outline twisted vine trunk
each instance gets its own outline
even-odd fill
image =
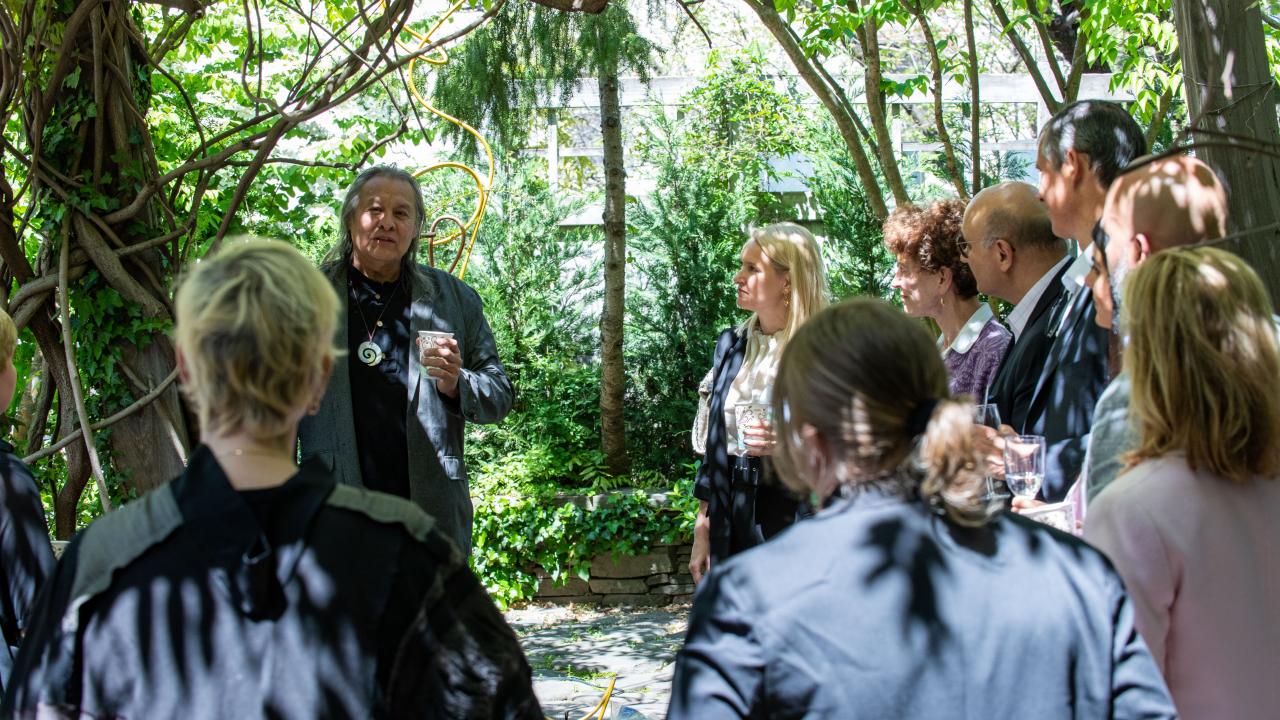
[[[601,374],[601,393],[602,451],[609,471],[618,476],[628,471],[624,417],[625,378],[623,356],[626,251],[625,194],[625,168],[623,155],[618,71],[616,61],[609,57],[602,66],[599,79],[599,95],[602,120],[603,158],[606,188],[603,221],[605,241],[604,266],[604,302],[600,325],[602,351]]]
[[[53,487],[56,536],[67,539],[76,531],[77,508],[101,450],[110,450],[111,466],[136,493],[144,492],[181,472],[190,436],[175,389],[113,428],[105,442],[98,442],[77,397],[105,402],[112,389],[103,385],[104,376],[120,378],[125,402],[147,393],[173,371],[175,357],[165,333],[152,331],[143,336],[126,331],[139,322],[163,327],[172,321],[168,298],[169,275],[158,246],[137,248],[138,243],[174,225],[154,200],[128,216],[109,223],[104,217],[159,175],[145,117],[150,88],[147,54],[126,2],[86,0],[77,3],[40,5],[3,23],[2,102],[7,116],[19,110],[27,146],[25,201],[41,224],[41,244],[33,265],[16,230],[30,220],[12,215],[18,198],[7,176],[0,181],[0,252],[7,280],[19,283],[7,306],[18,325],[31,328],[43,359],[39,383],[54,390],[32,410],[27,452],[39,451],[51,413],[56,412],[52,436],[57,442],[79,435],[66,446],[67,473],[60,487]],[[75,308],[73,323],[62,322],[74,309],[59,306],[56,292],[61,284],[72,305],[87,303],[97,309]],[[111,507],[105,476],[97,471],[104,510]],[[61,272],[56,259],[65,249],[66,266]],[[169,436],[174,441],[159,445],[154,438]]]

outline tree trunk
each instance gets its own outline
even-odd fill
[[[860,32],[862,38],[865,86],[865,95],[879,154],[882,171],[898,206],[904,206],[911,203],[898,167],[889,126],[888,109],[881,86],[882,76],[877,21],[871,17],[865,17]]]
[[[604,264],[604,302],[600,325],[602,353],[601,370],[601,397],[602,449],[609,472],[620,476],[628,471],[623,405],[625,389],[623,353],[626,253],[625,194],[625,170],[622,140],[619,82],[616,62],[609,59],[600,70],[599,87],[605,181],[605,202],[603,221],[605,241]]]
[[[1277,124],[1275,82],[1270,72],[1258,6],[1249,0],[1175,0],[1174,7],[1190,115],[1200,128],[1249,137],[1268,143],[1280,144],[1280,129]],[[1232,146],[1232,142],[1201,135],[1195,139],[1213,141],[1216,146],[1197,148],[1195,153],[1218,173],[1228,193],[1231,233],[1259,230],[1226,245],[1247,260],[1260,275],[1274,302],[1280,297],[1280,267],[1277,263],[1280,214],[1280,160]]]
[[[887,217],[888,210],[880,187],[859,133],[857,117],[838,86],[825,71],[819,60],[808,57],[787,24],[778,13],[771,0],[744,0],[782,47],[798,72],[822,103],[835,123],[839,133],[849,151],[866,197],[876,217],[882,220]]]
[[[125,3],[105,3],[92,11],[90,22],[83,24],[79,47],[94,49],[81,55],[78,66],[82,82],[69,93],[92,94],[98,112],[82,125],[86,141],[81,154],[49,155],[48,161],[71,178],[77,170],[90,172],[92,191],[110,198],[131,198],[138,190],[129,173],[159,174],[148,152],[151,146],[149,129],[138,111],[145,113],[149,98],[142,85],[126,82],[147,64],[135,39],[139,36]],[[144,317],[171,320],[167,297],[167,279],[156,248],[119,258],[112,248],[132,245],[156,234],[165,216],[156,199],[140,217],[115,225],[94,223],[86,216],[74,224],[71,237],[114,290],[139,308]],[[183,470],[189,438],[176,389],[171,389],[157,401],[112,429],[110,442],[114,467],[139,494],[173,478]],[[172,372],[175,361],[169,340],[161,335],[141,351],[124,339],[116,345],[115,361],[122,379],[132,374],[133,387],[129,388],[135,398],[145,394]],[[95,332],[111,332],[109,328],[94,328]]]
[[[908,4],[908,9],[916,19],[922,33],[929,56],[933,91],[933,100],[932,104],[935,124],[938,132],[939,141],[942,146],[947,174],[961,199],[968,200],[969,196],[955,153],[953,144],[945,125],[943,96],[944,92],[944,77],[936,40],[924,10],[922,0],[915,0],[914,4]]]
[[[974,28],[973,0],[964,0],[964,14],[966,29],[966,36],[968,75],[971,96],[970,105],[970,134],[971,192],[975,195],[982,190],[981,161],[980,112],[980,100],[979,69]]]

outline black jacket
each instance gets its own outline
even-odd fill
[[[1044,435],[1046,443],[1045,479],[1038,497],[1051,503],[1062,500],[1080,473],[1084,461],[1094,408],[1108,381],[1107,332],[1096,325],[1093,298],[1089,287],[1080,288],[1072,297],[1062,283],[1068,264],[1058,272],[1038,302],[1022,334],[1011,347],[993,382],[988,401],[998,405],[1002,420],[1021,434]]]
[[[1061,278],[1066,269],[1065,265],[1054,277],[1035,305],[1021,334],[1009,347],[988,392],[988,402],[998,406],[1002,422],[1021,432],[1028,426],[1027,418],[1032,406],[1032,400],[1047,362],[1047,356],[1054,339],[1049,334],[1052,318],[1061,308],[1065,291]]]
[[[71,543],[35,609],[0,717],[32,717],[44,711],[58,717],[253,718],[386,717],[455,718],[543,718],[531,686],[531,672],[516,639],[455,546],[434,527],[433,519],[405,500],[336,483],[317,461],[306,463],[286,484],[266,490],[236,491],[212,454],[201,446],[184,475],[94,522]]]
[[[744,360],[747,338],[745,333],[740,334],[735,327],[723,331],[718,338],[713,359],[713,382],[708,404],[709,413],[705,454],[696,476],[694,496],[708,503],[708,514],[711,522],[710,537],[710,554],[713,562],[730,556],[730,526],[728,520],[728,510],[731,506],[731,460],[728,452],[727,431],[725,420],[725,402],[728,391],[737,375]]]
[[[9,673],[22,632],[26,627],[29,610],[37,593],[54,571],[55,562],[50,543],[49,533],[37,486],[29,470],[13,453],[13,446],[0,440],[0,626],[6,648],[0,648],[0,693],[8,685]]]
[[[1028,413],[1022,433],[1043,435],[1046,440],[1046,470],[1040,497],[1051,502],[1061,501],[1079,475],[1084,463],[1095,407],[1108,382],[1108,332],[1095,324],[1096,313],[1091,290],[1086,287],[1079,289],[1071,300],[1067,315],[1047,352],[1044,366],[1031,397]]]

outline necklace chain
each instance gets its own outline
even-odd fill
[[[382,318],[391,304],[391,300],[393,299],[400,288],[400,283],[396,282],[381,311],[375,321],[374,330],[371,330],[363,313],[361,302],[356,297],[356,307],[369,342],[372,343],[377,324]],[[354,291],[354,281],[349,281],[350,285]]]

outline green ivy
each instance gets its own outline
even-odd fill
[[[642,554],[657,543],[673,543],[690,540],[698,503],[691,493],[691,481],[684,481],[667,494],[668,506],[658,508],[643,491],[613,494],[593,510],[571,503],[556,505],[538,497],[493,496],[482,499],[475,508],[472,566],[495,600],[504,606],[532,599],[538,588],[537,566],[542,567],[558,587],[574,576],[587,580],[593,558],[608,553],[618,556]]]

